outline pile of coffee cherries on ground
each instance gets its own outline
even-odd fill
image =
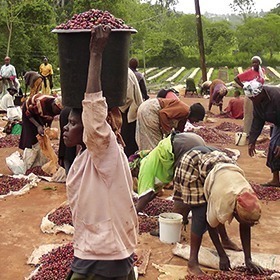
[[[244,267],[238,267],[230,271],[220,271],[214,274],[214,273],[210,275],[206,274],[201,276],[187,275],[184,280],[236,280],[263,280],[270,279],[270,276],[274,273],[276,273],[276,271],[269,270],[265,270],[263,274],[253,274]]]
[[[150,217],[138,215],[139,229],[139,234],[146,233],[148,233],[152,231],[158,231],[159,228],[158,223],[158,219],[155,217]]]
[[[56,29],[91,29],[95,26],[100,25],[105,25],[110,26],[112,30],[117,29],[131,29],[131,27],[125,24],[123,20],[115,17],[110,13],[107,11],[103,11],[96,9],[91,9],[91,10],[78,14],[73,15],[73,17],[65,23],[63,23],[57,26]]]
[[[26,172],[25,175],[28,175],[32,173],[35,175],[40,176],[44,176],[48,177],[51,175],[43,171],[41,167],[40,166],[36,166],[36,167],[29,168]]]
[[[5,195],[9,193],[10,191],[14,191],[13,192],[21,190],[25,185],[29,183],[29,180],[21,178],[22,179],[16,178],[15,178],[8,176],[4,175],[0,177],[0,195]]]
[[[194,132],[203,138],[206,143],[224,144],[225,145],[234,143],[233,137],[215,128],[214,128],[202,127],[204,128],[197,129],[192,132]]]
[[[72,243],[70,243],[59,247],[44,255],[40,259],[40,266],[37,272],[30,280],[58,280],[65,279],[68,274],[70,270],[70,266],[73,260],[74,256],[74,251]]]
[[[243,127],[234,123],[230,122],[222,122],[220,125],[216,126],[216,129],[224,131],[237,132],[241,132],[243,131]]]
[[[157,216],[161,214],[162,213],[168,212],[172,212],[173,210],[174,205],[174,201],[172,200],[161,199],[157,197],[150,202],[148,204],[143,211],[143,212],[149,216]]]
[[[275,201],[280,199],[280,188],[278,187],[270,186],[266,186],[264,187],[258,184],[252,183],[250,184],[257,195],[257,197],[261,200],[271,201]]]
[[[19,141],[20,137],[19,135],[15,135],[9,134],[4,137],[0,138],[0,148],[4,148],[17,147],[19,146]]]
[[[72,216],[71,211],[69,205],[66,205],[62,206],[57,209],[52,213],[48,215],[48,219],[55,224],[59,226],[66,224],[73,226],[72,220]]]

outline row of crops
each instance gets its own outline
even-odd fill
[[[179,85],[185,85],[187,78],[193,78],[196,86],[200,85],[202,80],[201,81],[202,73],[200,68],[173,67],[165,67],[163,68],[154,67],[145,69],[139,69],[140,72],[145,73],[146,82],[149,89],[152,92],[156,91],[161,88],[166,88]],[[218,78],[222,80],[226,83],[230,83],[233,82],[235,76],[239,73],[243,71],[242,67],[238,67],[232,68],[223,67],[218,69],[212,68],[207,69],[207,80],[213,80]],[[266,83],[273,85],[280,85],[280,78],[279,69],[275,69],[271,67],[266,67]]]

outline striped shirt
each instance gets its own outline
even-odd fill
[[[189,205],[198,205],[205,204],[206,200],[204,194],[204,183],[209,173],[217,163],[223,162],[224,163],[236,163],[223,152],[215,151],[206,154],[198,150],[192,150],[185,153],[175,170],[174,181],[174,200],[180,200]]]

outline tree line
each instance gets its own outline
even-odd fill
[[[0,52],[2,59],[8,54],[12,59],[12,64],[16,66],[18,72],[33,70],[37,71],[43,56],[47,56],[56,70],[58,66],[57,35],[50,32],[57,25],[71,18],[73,14],[82,12],[93,8],[109,11],[117,17],[124,19],[126,23],[137,29],[138,33],[132,36],[130,55],[139,58],[141,67],[145,63],[146,67],[159,66],[177,66],[195,67],[199,66],[199,54],[197,40],[195,15],[187,12],[183,13],[173,10],[177,0],[140,1],[136,0],[0,0],[1,7],[0,12]],[[207,67],[230,66],[247,66],[250,59],[253,55],[260,55],[263,59],[265,64],[273,66],[279,65],[280,37],[280,6],[278,5],[268,13],[263,16],[253,12],[254,0],[233,0],[231,7],[241,14],[241,22],[237,24],[225,19],[220,20],[203,17],[203,28]]]

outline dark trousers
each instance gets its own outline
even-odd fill
[[[124,151],[127,157],[128,157],[133,154],[138,150],[138,146],[135,139],[136,125],[136,121],[129,123],[128,124],[127,117],[128,110],[124,113],[122,113],[122,122],[123,120],[121,131],[121,135],[124,141],[126,146],[125,145]]]
[[[133,268],[128,276],[120,277],[105,277],[98,275],[91,275],[87,276],[76,273],[70,273],[66,280],[134,280],[136,279],[135,276]]]

